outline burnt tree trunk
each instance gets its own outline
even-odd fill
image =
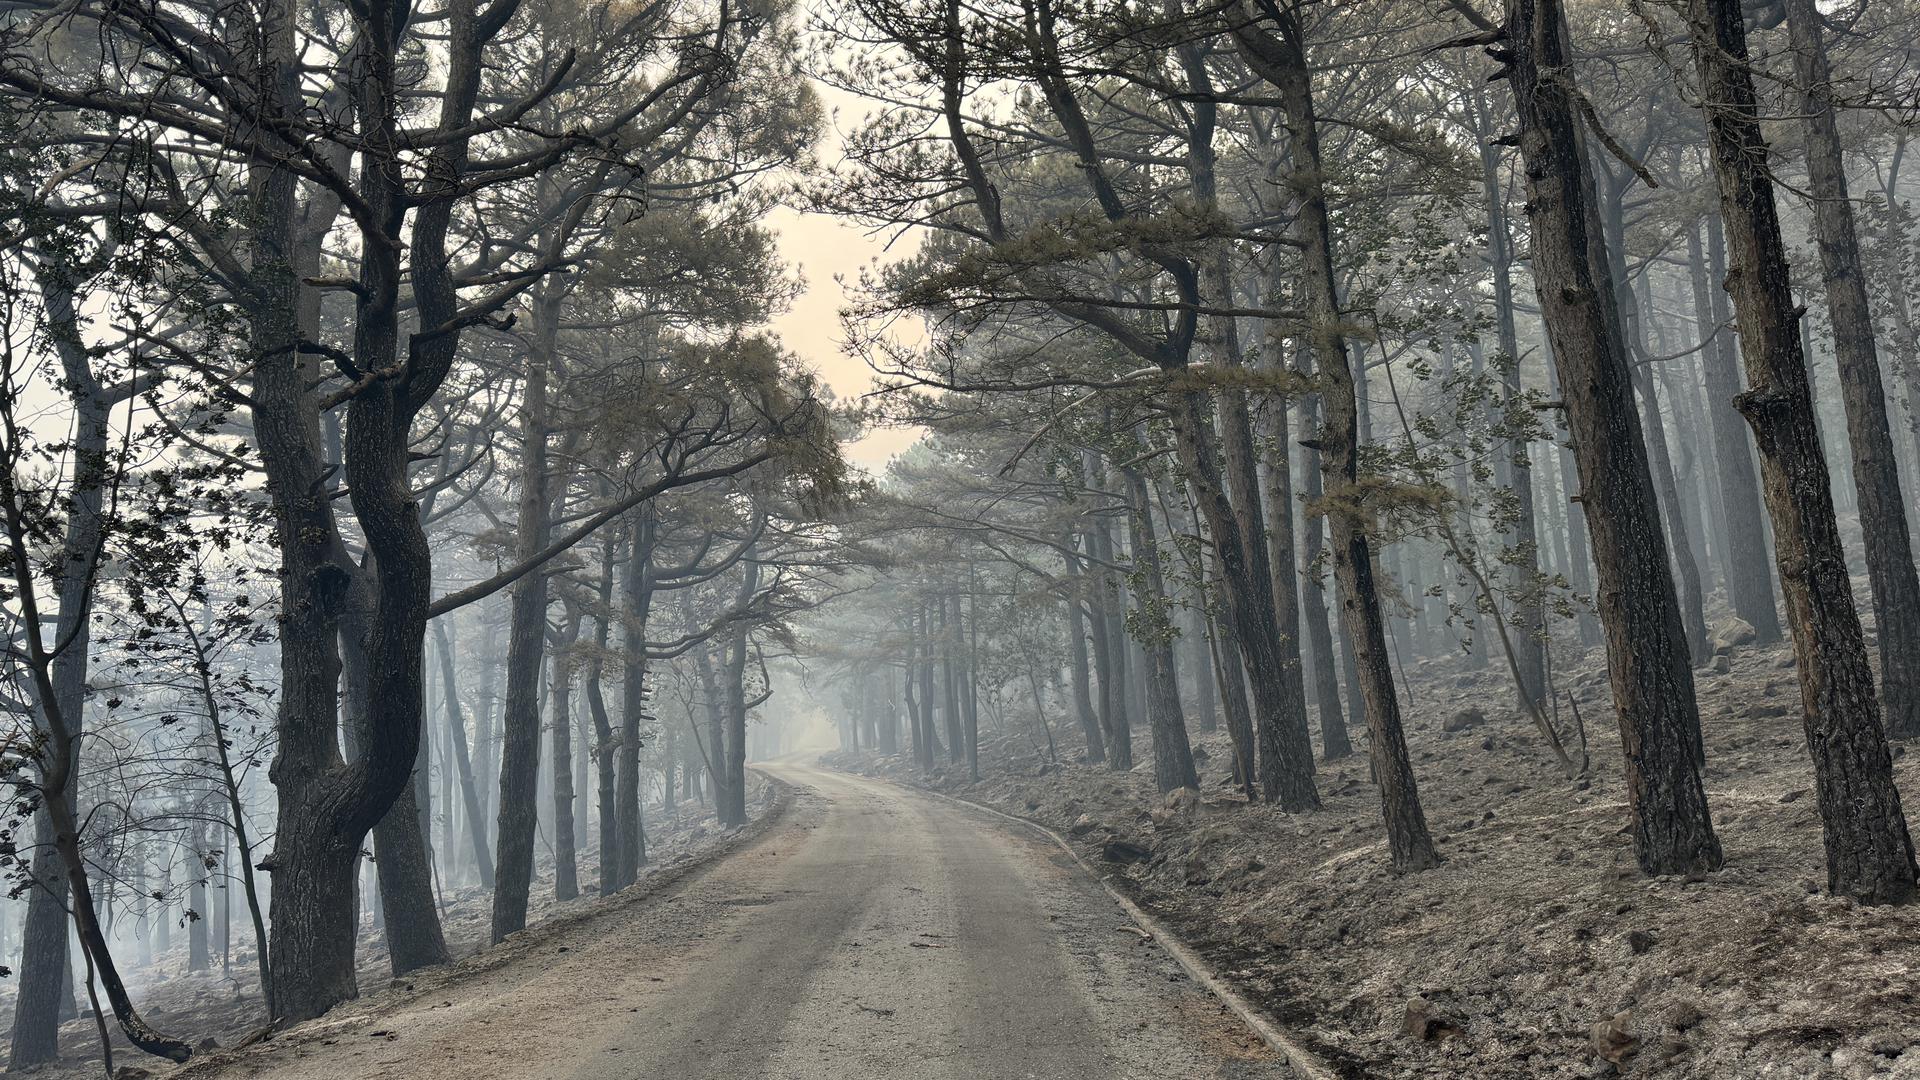
[[[1869,306],[1834,107],[1830,97],[1831,77],[1819,11],[1813,0],[1785,0],[1806,133],[1808,180],[1834,338],[1834,346],[1852,453],[1853,474],[1874,607],[1880,657],[1881,701],[1887,733],[1894,738],[1920,737],[1920,577],[1916,571],[1876,346],[1873,314]]]
[[[1718,868],[1722,859],[1701,780],[1703,749],[1688,650],[1635,403],[1630,362],[1611,277],[1610,262],[1581,122],[1564,79],[1571,54],[1559,0],[1509,0],[1506,29],[1511,51],[1510,81],[1519,118],[1519,139],[1527,181],[1535,282],[1552,347],[1579,477],[1580,497],[1599,580],[1596,596],[1605,633],[1610,677],[1622,735],[1632,832],[1639,866],[1647,874],[1694,873]]]
[[[1323,503],[1332,541],[1331,551],[1343,609],[1348,618],[1365,707],[1372,770],[1380,789],[1393,869],[1405,873],[1438,866],[1439,858],[1424,818],[1406,746],[1386,637],[1386,627],[1375,584],[1373,548],[1359,486],[1359,402],[1339,306],[1333,258],[1333,234],[1323,180],[1318,127],[1302,29],[1292,9],[1278,9],[1271,34],[1249,21],[1235,35],[1255,72],[1278,90],[1292,157],[1296,231],[1302,242],[1302,285],[1307,326],[1302,342],[1314,357],[1326,416],[1319,439],[1326,496]]]
[[[541,714],[540,677],[546,650],[550,575],[534,571],[512,584],[496,835],[496,885],[493,895],[490,936],[495,944],[525,927],[534,865]],[[520,414],[521,444],[516,557],[523,562],[534,558],[551,542],[554,498],[550,477],[548,385],[561,298],[556,288],[538,288],[533,299]]]
[[[1749,386],[1735,403],[1753,428],[1760,455],[1763,488],[1775,535],[1776,555],[1798,662],[1806,736],[1816,772],[1816,793],[1823,820],[1830,890],[1867,903],[1900,903],[1915,896],[1916,862],[1896,787],[1860,621],[1855,606],[1832,503],[1829,474],[1816,422],[1789,274],[1749,65],[1744,18],[1739,4],[1725,0],[1688,0],[1689,31],[1707,111],[1709,138],[1730,254],[1727,288],[1733,299]]]

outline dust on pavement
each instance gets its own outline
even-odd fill
[[[538,942],[538,951],[391,1006],[319,1021],[200,1077],[289,1080],[523,1078],[527,1080],[774,1080],[1028,1080],[1193,1077],[1262,1080],[1289,1076],[1285,1064],[1185,975],[1062,853],[981,814],[875,781],[789,763],[769,771],[799,788],[792,811],[765,836],[650,902],[589,919]]]

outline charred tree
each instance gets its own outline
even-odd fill
[[[1741,346],[1750,388],[1735,403],[1753,429],[1760,456],[1763,488],[1775,535],[1776,556],[1798,663],[1805,730],[1816,773],[1815,789],[1823,821],[1830,890],[1866,903],[1897,903],[1915,897],[1916,861],[1892,771],[1877,695],[1836,523],[1826,459],[1815,417],[1800,331],[1751,74],[1744,13],[1732,0],[1688,0],[1689,33],[1707,114],[1709,140],[1730,256],[1727,284],[1741,331]],[[1823,258],[1835,237],[1822,235]]]
[[[1510,0],[1500,40],[1519,120],[1518,140],[1526,173],[1536,289],[1545,319],[1579,475],[1579,494],[1599,580],[1596,596],[1605,633],[1610,678],[1622,733],[1632,830],[1639,866],[1647,874],[1700,872],[1719,868],[1722,857],[1701,782],[1702,739],[1685,635],[1635,403],[1631,368],[1583,129],[1564,73],[1570,70],[1570,48],[1559,0]]]

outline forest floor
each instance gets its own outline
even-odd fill
[[[1388,873],[1378,798],[1363,753],[1319,767],[1324,810],[1299,816],[1248,803],[1231,786],[1224,733],[1201,736],[1201,798],[1163,799],[1154,791],[1146,736],[1136,735],[1136,769],[1124,775],[1074,761],[1047,762],[1043,734],[1026,730],[983,739],[980,782],[951,762],[922,778],[908,760],[853,753],[829,755],[828,763],[969,799],[1052,827],[1145,908],[1169,922],[1219,971],[1346,1077],[1521,1079],[1620,1076],[1712,1080],[1920,1078],[1920,906],[1875,909],[1823,894],[1824,863],[1789,649],[1736,647],[1723,666],[1698,672],[1712,814],[1726,853],[1725,869],[1694,880],[1639,874],[1626,827],[1620,746],[1599,652],[1558,676],[1586,717],[1593,768],[1578,781],[1564,778],[1497,670],[1464,671],[1455,659],[1409,669],[1405,723],[1427,817],[1446,863],[1436,870],[1403,877]],[[1920,824],[1920,757],[1896,745],[1896,770],[1913,819]],[[1062,760],[1078,733],[1055,724]]]
[[[516,955],[520,937],[531,937],[626,906],[737,846],[718,824],[710,806],[684,803],[671,815],[650,807],[647,830],[649,860],[634,887],[606,900],[593,891],[598,877],[597,843],[584,843],[577,868],[583,895],[566,903],[555,899],[553,854],[549,845],[538,845],[527,919],[530,930],[495,948],[487,948],[493,892],[471,882],[442,892],[442,928],[457,964],[396,979],[391,976],[385,934],[363,913],[357,959],[358,981],[364,997],[345,1010],[381,1009],[394,997],[405,997],[466,967],[494,965]],[[197,1043],[209,1038],[221,1046],[234,1046],[260,1027],[264,1013],[250,925],[236,885],[231,964],[223,966],[216,941],[210,970],[189,971],[186,927],[173,930],[171,948],[142,965],[127,965],[123,971],[141,1014],[158,1029]],[[98,1029],[87,1004],[84,987],[77,988],[82,1016],[63,1025],[60,1035],[61,1061],[30,1073],[46,1080],[97,1080],[100,1076]],[[165,1073],[167,1063],[140,1053],[127,1044],[109,1017],[116,1068]],[[758,773],[749,773],[749,812],[758,816],[770,802],[774,791]],[[10,980],[0,988],[0,1016],[13,1016],[15,986]]]

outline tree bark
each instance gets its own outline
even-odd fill
[[[1869,306],[1839,133],[1830,91],[1832,80],[1819,12],[1814,0],[1785,0],[1796,74],[1802,90],[1802,114],[1806,132],[1808,180],[1852,455],[1853,474],[1878,638],[1881,700],[1887,733],[1894,738],[1920,737],[1920,576],[1916,572],[1895,448],[1887,414],[1872,311]]]
[[[1825,456],[1815,418],[1803,349],[1750,70],[1743,12],[1730,0],[1688,0],[1689,30],[1707,111],[1709,139],[1730,253],[1728,286],[1742,333],[1742,350],[1750,388],[1735,403],[1754,431],[1801,683],[1804,726],[1816,773],[1815,789],[1824,827],[1829,890],[1866,903],[1900,903],[1915,897],[1916,861],[1896,788],[1864,639],[1839,538]]]
[[[546,651],[550,575],[536,570],[512,584],[496,835],[496,885],[493,895],[490,935],[495,944],[525,927],[533,872],[541,721],[540,678]],[[532,304],[520,414],[521,448],[515,558],[522,562],[533,558],[551,542],[555,494],[550,476],[548,387],[561,298],[556,288],[548,286],[537,289]]]
[[[615,759],[616,737],[611,725],[603,688],[605,660],[609,646],[613,604],[613,580],[618,544],[610,536],[602,546],[601,573],[596,592],[594,645],[588,661],[584,686],[595,741],[592,752],[596,777],[598,882],[597,890],[600,896],[610,895],[619,887],[613,883],[619,827]]]
[[[1599,581],[1597,598],[1606,639],[1610,678],[1622,733],[1632,831],[1638,863],[1646,874],[1693,873],[1716,869],[1722,861],[1700,777],[1703,755],[1698,712],[1685,638],[1645,447],[1634,404],[1631,367],[1612,282],[1611,266],[1581,123],[1561,73],[1569,69],[1570,51],[1559,0],[1508,0],[1506,29],[1513,57],[1507,76],[1515,96],[1528,190],[1535,283],[1549,334],[1579,475],[1580,497]]]
[[[1236,36],[1257,73],[1278,90],[1292,155],[1296,229],[1302,242],[1302,280],[1307,327],[1302,339],[1315,361],[1326,415],[1319,441],[1335,572],[1350,627],[1366,710],[1371,764],[1381,792],[1392,866],[1398,873],[1429,869],[1440,862],[1421,807],[1404,737],[1382,613],[1375,585],[1372,544],[1359,486],[1359,402],[1342,324],[1333,259],[1333,237],[1323,179],[1318,127],[1302,29],[1292,9],[1274,10],[1276,34],[1269,34],[1247,22]]]

